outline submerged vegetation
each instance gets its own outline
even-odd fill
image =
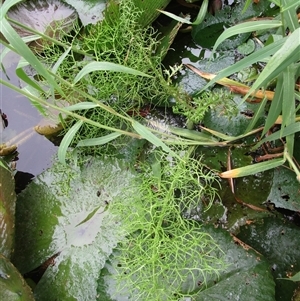
[[[170,13],[164,13],[175,19],[164,27],[164,19],[151,24],[171,1],[108,0],[103,10],[103,20],[87,24],[78,19],[67,20],[67,30],[61,30],[61,21],[53,23],[42,33],[10,18],[19,0],[6,0],[0,11],[4,49],[1,59],[11,50],[22,57],[15,71],[24,83],[22,89],[1,78],[1,83],[26,96],[38,110],[48,118],[48,125],[35,127],[44,136],[58,135],[61,139],[57,162],[19,195],[16,212],[16,247],[3,240],[1,252],[13,262],[33,289],[36,300],[207,300],[228,298],[275,301],[275,281],[272,274],[266,259],[223,229],[236,233],[240,226],[251,224],[253,219],[273,216],[269,207],[270,199],[280,208],[296,211],[300,210],[299,200],[288,189],[288,202],[274,201],[278,187],[274,186],[279,173],[290,180],[288,187],[296,193],[300,176],[299,165],[299,75],[300,49],[299,4],[291,0],[273,1],[258,4],[248,0],[242,5],[225,6],[223,11],[218,11],[221,2],[204,0],[199,4],[184,3],[192,11],[197,8],[194,22]],[[169,67],[163,65],[163,61],[182,23],[187,23],[195,42],[208,46],[204,32],[229,28],[214,40],[210,65],[233,52],[233,60],[216,74],[200,70],[196,63]],[[270,195],[262,194],[248,201],[232,178],[248,176],[254,187],[257,178],[274,178],[267,183]],[[192,85],[192,93],[179,80],[189,74],[211,81]],[[0,217],[10,228],[8,235],[13,236],[12,215],[3,203],[4,212]],[[246,20],[266,11],[271,6],[272,19]],[[14,29],[24,28],[33,34],[22,39]],[[100,10],[97,4],[86,1],[92,16]],[[1,276],[5,293],[15,289]],[[222,51],[214,56],[218,46],[224,43]],[[212,85],[217,83],[230,89],[226,90]],[[229,186],[219,178],[229,178]],[[280,193],[284,195],[287,188],[281,186]],[[227,25],[229,13],[232,18],[231,24]],[[234,217],[239,204],[240,212]],[[29,292],[27,300],[33,300]],[[293,261],[293,267],[300,269]]]
[[[138,184],[139,190],[138,197],[133,197],[127,200],[122,199],[112,203],[111,212],[121,217],[123,227],[128,234],[125,240],[121,242],[116,255],[113,260],[120,285],[126,285],[126,291],[130,291],[135,300],[169,300],[172,295],[176,294],[177,298],[195,294],[195,290],[199,281],[206,287],[208,278],[217,276],[220,270],[224,269],[223,257],[218,257],[216,251],[221,251],[210,235],[202,231],[199,223],[202,212],[211,206],[216,194],[216,190],[213,186],[215,179],[214,174],[205,170],[201,162],[189,157],[188,153],[181,159],[169,158],[164,154],[155,152],[151,169],[147,167],[141,169],[143,178]],[[186,287],[182,287],[187,281],[191,283]]]

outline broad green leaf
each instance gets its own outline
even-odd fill
[[[282,25],[282,21],[272,20],[266,20],[262,21],[257,21],[245,22],[231,27],[225,30],[219,37],[216,42],[214,46],[213,51],[214,52],[221,43],[225,40],[234,35],[240,34],[243,33],[251,32],[264,29],[267,29],[279,27]]]
[[[285,12],[287,10],[294,10],[294,12],[296,8],[299,7],[299,2],[292,0],[288,0],[290,1],[285,1],[285,4],[282,6],[281,11],[281,12]]]
[[[130,170],[124,161],[94,158],[89,158],[81,168],[74,166],[73,161],[68,165],[61,165],[57,160],[51,168],[39,176],[18,196],[16,234],[16,245],[14,263],[22,273],[27,273],[44,263],[48,259],[56,255],[53,264],[50,264],[35,288],[34,292],[37,300],[43,301],[66,300],[91,301],[97,300],[97,280],[106,261],[119,241],[123,238],[124,234],[120,226],[122,222],[119,218],[109,212],[110,205],[115,201],[130,201],[133,195],[138,196],[138,189],[135,184],[136,174]]]
[[[74,137],[80,128],[82,126],[83,122],[82,120],[78,120],[68,131],[65,135],[60,144],[58,151],[58,158],[61,163],[65,164],[66,162],[65,160],[67,151]]]
[[[211,110],[207,112],[203,120],[205,127],[217,132],[227,134],[219,135],[222,139],[229,140],[235,140],[239,136],[243,136],[247,128],[251,121],[245,113],[250,112],[254,114],[257,109],[257,105],[254,105],[246,102],[242,102],[242,98],[236,94],[232,100],[228,99],[227,102],[231,101],[232,111],[235,108],[234,112],[235,113],[231,112],[231,116],[224,108],[222,102],[220,103]]]
[[[8,258],[10,258],[14,248],[14,232],[16,196],[15,191],[15,184],[13,174],[7,167],[5,167],[4,163],[0,160],[1,165],[0,166],[0,234],[0,254],[2,254]]]
[[[96,71],[104,71],[121,72],[139,76],[151,77],[151,76],[137,70],[121,65],[109,62],[90,62],[85,66],[84,66],[80,72],[77,75],[74,80],[74,84],[76,83],[89,73]]]
[[[213,15],[207,14],[204,21],[197,26],[193,26],[192,31],[192,36],[195,42],[202,47],[211,49],[224,29],[229,28],[237,24],[241,24],[251,19],[261,15],[261,11],[265,13],[270,10],[270,3],[267,1],[259,1],[259,3],[253,4],[245,11],[243,10],[245,1],[236,2],[234,5],[223,5],[222,9],[218,11]],[[222,50],[229,50],[234,51],[238,46],[247,41],[251,34],[251,32],[244,33],[239,33],[235,36],[222,42],[219,48]],[[217,3],[220,1],[216,1]]]
[[[182,296],[177,296],[176,300],[214,301],[225,300],[269,301],[275,301],[275,284],[268,264],[264,258],[250,249],[245,249],[239,244],[234,242],[232,236],[226,231],[206,226],[200,228],[208,233],[218,244],[222,250],[215,250],[211,255],[224,259],[227,267],[216,276],[204,273],[190,278],[182,284],[181,292]],[[107,262],[99,281],[99,300],[123,300],[131,297],[126,295],[126,286],[120,293],[116,289],[116,283],[114,279],[114,265],[118,263],[112,259]],[[206,278],[207,286],[203,286],[203,278]],[[139,295],[138,289],[135,296]],[[171,295],[169,300],[174,300]],[[173,282],[168,285],[172,286]]]
[[[252,247],[265,257],[265,259],[268,263],[269,269],[271,269],[276,285],[276,300],[292,300],[293,293],[297,286],[297,284],[290,281],[286,281],[278,278],[282,278],[287,276],[287,274],[296,274],[300,269],[300,252],[298,246],[300,231],[299,227],[292,222],[288,222],[286,218],[282,219],[278,218],[278,215],[273,215],[268,218],[261,220],[254,221],[253,226],[246,226],[241,228],[238,237],[241,240]],[[274,199],[269,199],[270,203],[272,203]]]
[[[96,24],[97,22],[101,22],[104,18],[104,12],[106,8],[108,1],[108,0],[87,1],[83,1],[65,0],[64,2],[68,3],[69,4],[73,7],[75,8],[84,27],[88,25],[89,24]]]
[[[281,208],[297,212],[300,210],[300,202],[298,190],[299,190],[299,183],[297,180],[294,172],[286,168],[280,168],[274,170],[274,174],[272,186],[269,194],[267,199],[274,204],[276,208]]]
[[[20,273],[9,260],[0,253],[0,276],[1,274],[0,281],[0,300],[7,301],[33,301],[35,300],[32,292],[30,288],[25,281]]]
[[[275,301],[275,285],[269,266],[265,258],[246,246],[244,247],[237,242],[235,244],[233,237],[223,230],[211,228],[206,228],[208,232],[215,240],[218,243],[225,254],[225,263],[228,264],[228,268],[224,271],[220,273],[219,277],[211,280],[206,288],[201,288],[201,286],[195,289],[199,291],[195,297],[195,301],[228,300],[236,300],[259,301]]]
[[[107,143],[113,140],[122,135],[123,134],[115,132],[110,134],[109,134],[105,136],[94,138],[87,139],[79,141],[77,145],[77,147],[88,146],[93,146],[102,145]]]

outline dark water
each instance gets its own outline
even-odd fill
[[[51,159],[53,155],[57,150],[57,147],[53,145],[50,141],[36,133],[33,128],[40,121],[42,117],[28,99],[22,96],[5,86],[1,85],[0,88],[0,109],[7,115],[8,125],[4,130],[0,129],[0,143],[4,143],[21,134],[16,141],[18,148],[18,158],[16,168],[19,171],[29,173],[35,176],[41,173],[45,169],[51,165]],[[19,87],[20,83],[15,73],[16,61],[17,60],[16,56],[10,54],[5,57],[4,66],[6,69],[6,74],[0,70],[1,79],[9,82]]]

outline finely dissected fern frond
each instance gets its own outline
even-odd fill
[[[140,188],[140,196],[133,196],[130,201],[115,201],[110,210],[115,214],[119,215],[123,225],[128,234],[127,239],[119,245],[119,251],[116,257],[118,277],[123,286],[126,282],[126,288],[135,296],[135,300],[172,300],[175,294],[179,296],[187,296],[197,289],[197,282],[206,283],[206,278],[216,276],[222,267],[222,258],[216,258],[214,254],[221,251],[208,233],[201,231],[201,224],[194,220],[185,218],[183,213],[191,207],[201,207],[210,206],[217,191],[212,187],[215,177],[211,172],[205,170],[200,161],[191,158],[186,155],[181,160],[173,158],[171,163],[165,154],[161,156],[161,177],[159,181],[150,171],[144,171],[146,175],[138,184]],[[208,203],[203,205],[204,199]],[[186,287],[188,281],[190,288]]]

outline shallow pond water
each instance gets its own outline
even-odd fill
[[[45,169],[51,165],[51,157],[56,151],[57,147],[44,137],[36,133],[33,128],[40,121],[42,117],[28,99],[20,95],[7,87],[1,85],[1,93],[0,108],[7,117],[8,122],[8,126],[0,132],[0,143],[5,143],[20,134],[20,136],[16,141],[18,148],[18,158],[16,166],[17,171],[29,173],[35,176],[41,173]],[[8,80],[7,77],[9,78],[9,82],[17,86],[21,86],[19,80],[15,73],[16,59],[13,55],[7,55],[4,66],[6,70],[6,74],[2,71],[0,71],[0,75],[3,80]]]

